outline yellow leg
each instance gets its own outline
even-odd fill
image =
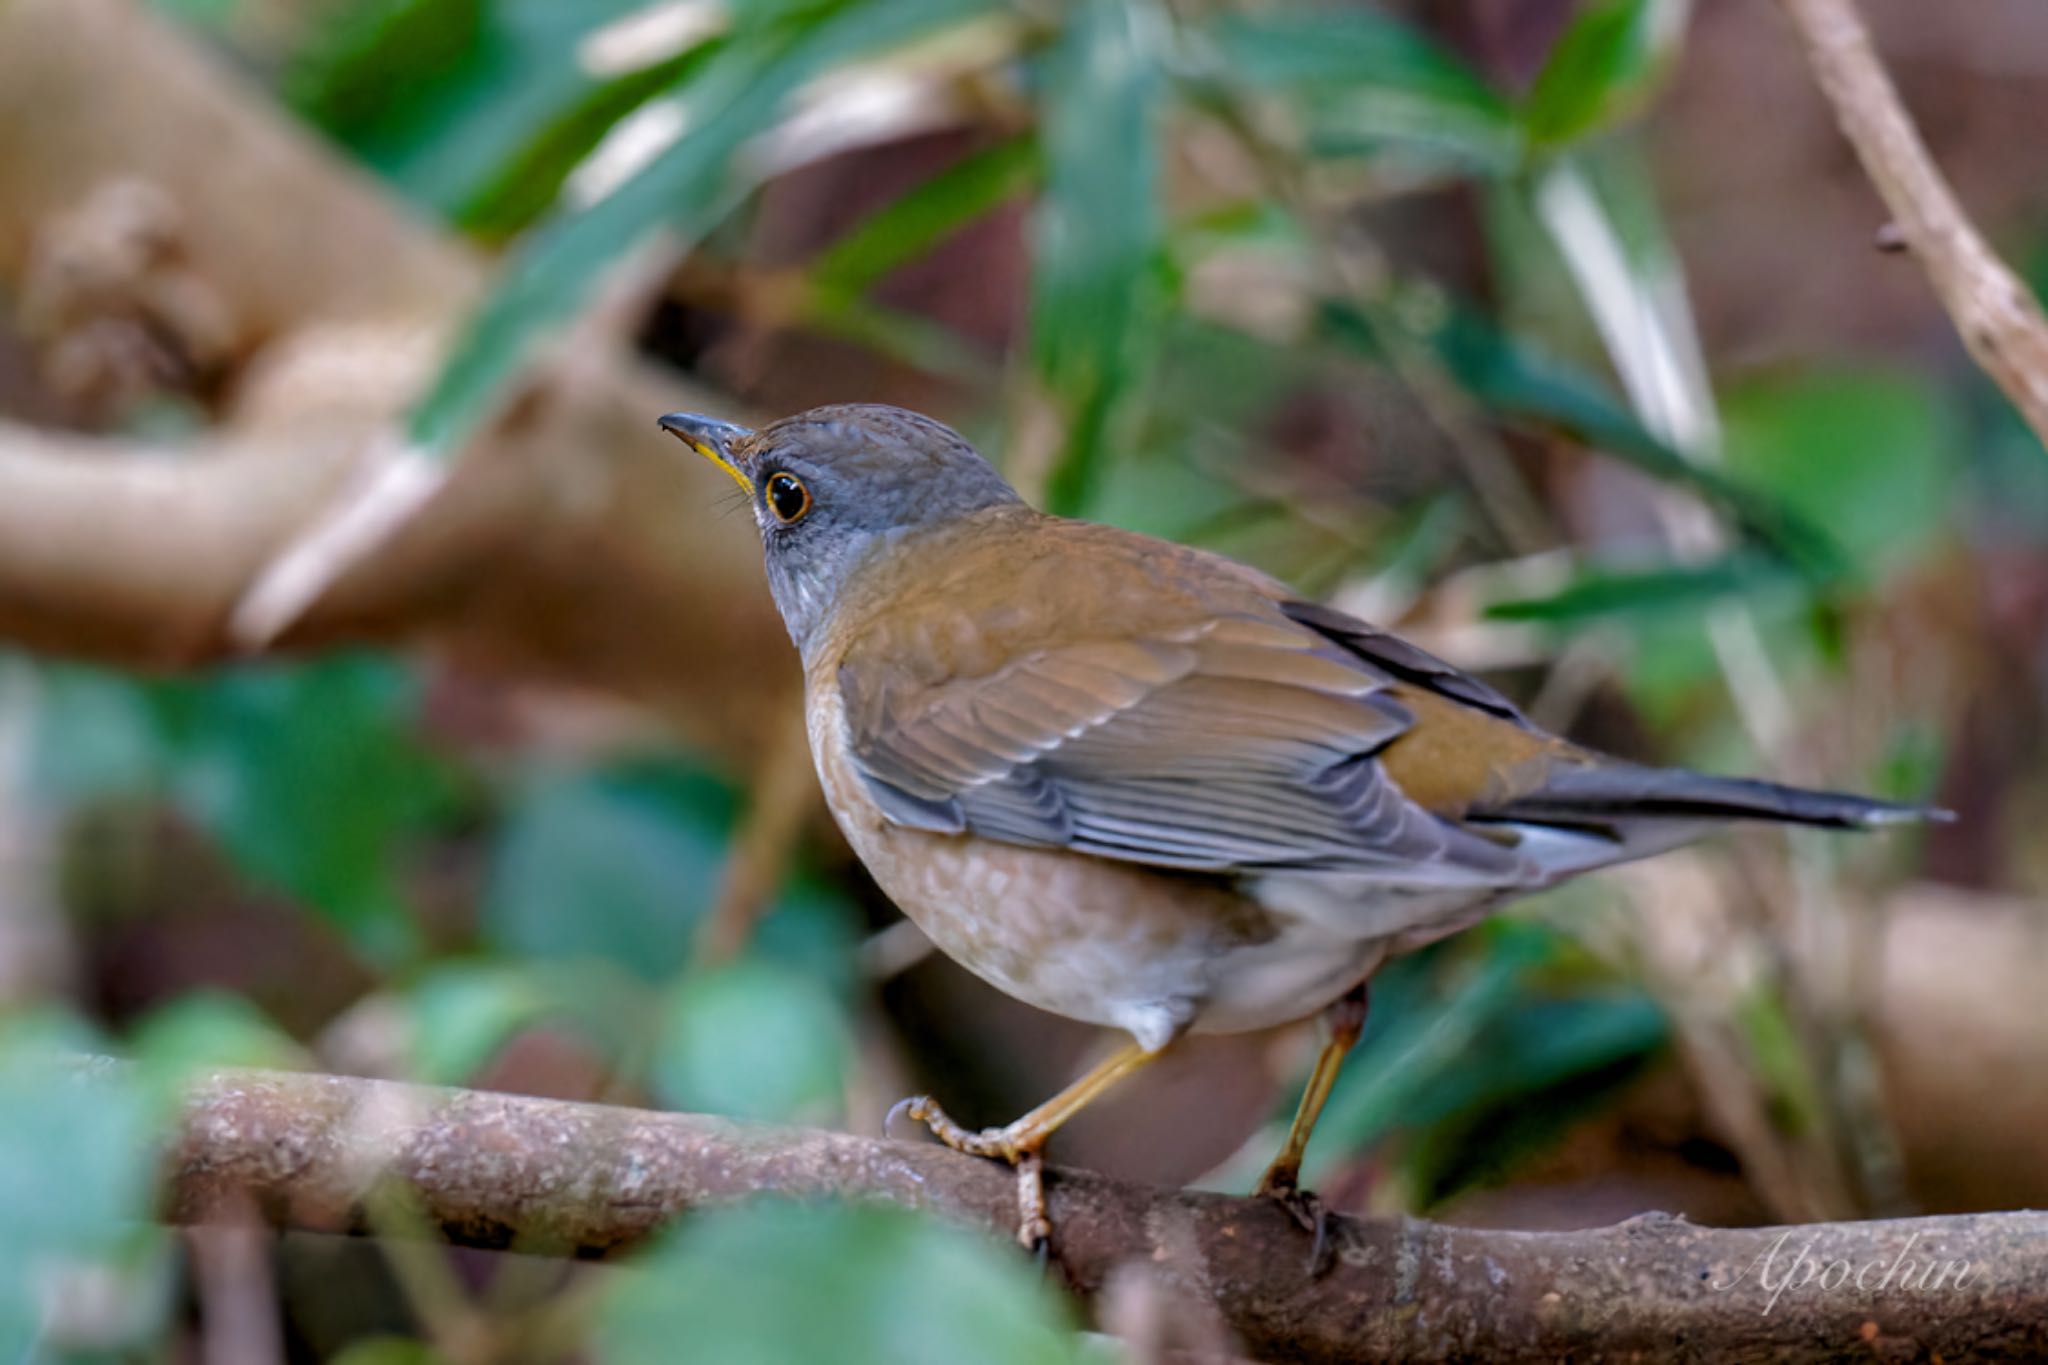
[[[1346,1057],[1359,1038],[1366,1016],[1366,991],[1362,985],[1330,1007],[1327,1014],[1328,1034],[1319,1052],[1282,1149],[1261,1177],[1256,1193],[1286,1200],[1298,1194],[1300,1172],[1310,1138]]]
[[[1052,1133],[1089,1104],[1158,1055],[1130,1042],[1050,1099],[1007,1126],[970,1132],[950,1119],[930,1096],[917,1096],[899,1107],[899,1111],[926,1125],[942,1144],[972,1155],[1001,1159],[1013,1164],[1042,1149]]]
[[[941,1143],[964,1153],[1003,1160],[1018,1168],[1019,1240],[1029,1249],[1043,1249],[1050,1234],[1042,1175],[1042,1149],[1053,1133],[1073,1116],[1158,1055],[1130,1042],[1064,1089],[1009,1125],[972,1132],[953,1121],[930,1096],[917,1096],[898,1105],[889,1118],[901,1113],[924,1124]]]

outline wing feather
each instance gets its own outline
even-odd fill
[[[1123,641],[1075,641],[1027,652],[991,674],[929,682],[892,672],[878,663],[885,651],[851,655],[838,666],[852,754],[885,815],[901,824],[1180,869],[1236,874],[1280,870],[1339,871],[1428,884],[1496,884],[1521,879],[1529,870],[1511,849],[1418,806],[1388,777],[1377,755],[1407,732],[1414,718],[1395,696],[1397,678],[1329,637],[1290,618],[1276,605],[1268,612],[1223,613]]]

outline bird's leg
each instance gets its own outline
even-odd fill
[[[1255,1193],[1275,1200],[1316,1239],[1310,1262],[1312,1272],[1321,1267],[1327,1234],[1327,1211],[1317,1196],[1300,1188],[1299,1178],[1308,1143],[1346,1056],[1361,1035],[1367,1012],[1367,987],[1363,982],[1328,1008],[1324,1016],[1327,1034],[1311,1072],[1283,1147],[1260,1179]]]
[[[963,1153],[1002,1160],[1016,1167],[1019,1174],[1020,1243],[1033,1250],[1041,1248],[1050,1232],[1043,1186],[1041,1153],[1046,1142],[1061,1125],[1158,1054],[1129,1042],[1053,1097],[1007,1126],[971,1131],[952,1120],[930,1096],[917,1096],[898,1103],[885,1123],[885,1132],[899,1113],[924,1124],[941,1143]]]

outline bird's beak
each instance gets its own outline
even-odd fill
[[[728,474],[751,499],[755,492],[753,483],[737,466],[731,452],[735,442],[751,433],[749,429],[703,415],[678,412],[659,418],[659,427],[675,436]]]

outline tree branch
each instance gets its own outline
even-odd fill
[[[680,386],[623,361],[563,357],[488,435],[439,496],[370,559],[356,566],[275,646],[290,653],[353,643],[420,644],[500,673],[586,686],[656,707],[684,737],[742,767],[790,723],[799,675],[759,571],[759,547],[748,519],[716,516],[721,491],[663,441],[648,415],[690,405]],[[228,615],[254,573],[351,475],[382,408],[379,394],[360,385],[349,412],[323,412],[300,424],[258,424],[177,453],[0,424],[0,638],[40,651],[146,669],[192,668],[235,658]]]
[[[1854,0],[1780,0],[1803,40],[1817,81],[1874,184],[1897,221],[1906,242],[1921,262],[1971,354],[2008,396],[2044,444],[2048,447],[2048,318],[2023,281],[1993,253],[1964,212],[1919,135],[1881,61]]]
[[[1253,1353],[1292,1360],[1582,1358],[1722,1359],[2037,1358],[2048,1349],[2048,1214],[2019,1213],[1772,1229],[1710,1229],[1655,1215],[1594,1232],[1530,1233],[1453,1228],[1410,1219],[1333,1219],[1334,1267],[1317,1280],[1305,1275],[1306,1238],[1286,1214],[1261,1200],[1147,1189],[1076,1171],[1051,1173],[1055,1257],[1073,1289],[1093,1296],[1121,1263],[1141,1260],[1216,1308]],[[192,1094],[170,1156],[169,1217],[188,1223],[235,1216],[252,1199],[276,1226],[334,1233],[364,1233],[368,1199],[381,1180],[406,1181],[429,1221],[458,1243],[597,1257],[631,1245],[688,1210],[762,1195],[887,1199],[1008,1234],[1015,1215],[1014,1183],[1002,1168],[939,1148],[674,1114],[334,1077],[244,1071],[217,1073]]]
[[[272,101],[145,6],[120,0],[13,0],[0,6],[0,288],[21,285],[38,233],[111,184],[152,184],[174,208],[176,251],[252,348],[234,376],[231,405],[216,433],[177,450],[0,425],[0,640],[136,668],[195,667],[236,655],[227,616],[257,574],[359,471],[366,449],[403,413],[438,361],[440,344],[483,291],[487,274],[473,253],[405,213],[373,183],[279,113]],[[639,364],[621,348],[582,345],[550,357],[505,418],[481,435],[440,497],[276,643],[290,652],[343,643],[426,644],[507,672],[591,687],[651,703],[699,746],[746,767],[788,720],[799,676],[765,589],[748,520],[718,515],[724,490],[716,474],[683,457],[652,426],[655,414],[725,401]]]

